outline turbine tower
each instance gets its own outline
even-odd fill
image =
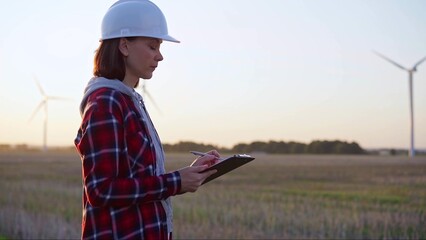
[[[410,158],[415,156],[414,137],[414,124],[413,93],[413,74],[417,71],[417,67],[423,62],[426,60],[426,57],[424,57],[417,62],[411,69],[407,68],[406,68],[392,60],[381,54],[375,51],[373,51],[375,54],[399,68],[408,72],[409,78],[408,77],[409,83],[409,88],[410,108],[410,134],[411,132],[410,141],[410,147],[409,154]]]
[[[29,120],[29,122],[33,119],[37,112],[42,108],[44,108],[44,112],[43,131],[43,151],[47,151],[47,133],[48,113],[48,101],[51,100],[67,100],[67,98],[52,96],[47,95],[44,91],[37,79],[34,76],[34,81],[35,81],[40,93],[41,93],[42,97],[42,99],[38,105],[33,112]]]

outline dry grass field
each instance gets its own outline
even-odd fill
[[[256,160],[204,186],[198,192],[175,197],[173,201],[175,226],[174,237],[180,239],[198,239],[202,238],[219,239],[293,239],[297,238],[328,239],[426,239],[426,157],[416,157],[413,161],[403,157],[360,156],[265,155],[256,155]],[[81,173],[79,157],[74,153],[0,153],[0,239],[16,238],[35,239],[79,239],[81,210]],[[189,154],[168,154],[167,169],[176,169],[190,163],[193,157]]]

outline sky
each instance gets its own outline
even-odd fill
[[[150,100],[146,99],[148,109],[163,142],[193,141],[225,147],[256,141],[293,141],[308,143],[314,140],[328,140],[355,141],[364,148],[409,148],[410,133],[408,73],[398,68],[374,54],[375,50],[409,69],[426,55],[426,0],[273,0],[257,1],[235,0],[153,0],[162,10],[166,17],[170,35],[180,40],[180,44],[165,42],[160,46],[164,59],[156,70],[152,79],[145,81],[147,89],[159,107],[159,112]],[[81,121],[78,109],[85,85],[92,76],[94,50],[99,46],[100,28],[103,15],[115,1],[110,0],[36,1],[10,1],[0,9],[0,144],[17,144],[42,145],[44,111],[39,111],[30,122],[30,117],[42,98],[34,79],[38,79],[46,95],[70,98],[65,101],[49,101],[48,106],[48,133],[47,141],[49,146],[71,146]],[[426,61],[414,73],[414,97],[415,147],[426,149]]]

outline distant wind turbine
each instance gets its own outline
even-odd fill
[[[59,97],[46,95],[46,94],[37,79],[34,76],[34,80],[42,96],[42,99],[38,105],[33,112],[29,120],[29,122],[33,119],[37,112],[42,108],[44,108],[44,113],[43,132],[43,150],[47,152],[47,132],[48,112],[48,101],[51,100],[68,100],[70,99]]]
[[[410,107],[410,126],[411,130],[410,145],[409,157],[414,157],[415,156],[414,137],[414,128],[413,97],[413,74],[417,71],[417,67],[423,62],[426,60],[426,56],[421,59],[410,69],[406,68],[392,60],[381,54],[375,51],[373,51],[375,54],[389,62],[401,69],[407,71],[409,75],[409,87]]]
[[[145,97],[147,97],[159,113],[162,114],[161,110],[160,109],[151,95],[148,91],[146,87],[146,85],[145,80],[142,80],[142,84],[141,86],[142,92],[142,96],[145,102]]]

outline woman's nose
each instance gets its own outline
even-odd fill
[[[162,54],[161,53],[160,51],[157,56],[157,60],[156,58],[157,61],[162,61],[164,58]]]

